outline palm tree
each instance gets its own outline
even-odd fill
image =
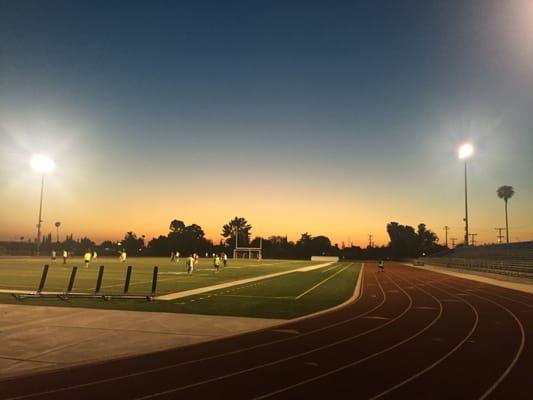
[[[497,193],[498,197],[503,199],[505,203],[505,208],[506,230],[506,238],[508,244],[509,242],[509,237],[508,220],[507,201],[515,194],[514,190],[512,186],[502,186],[497,189]]]
[[[55,222],[56,232],[56,236],[57,234],[56,239],[57,243],[59,243],[59,228],[61,224],[61,222]]]

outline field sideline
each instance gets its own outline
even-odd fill
[[[320,262],[293,260],[229,260],[228,265],[217,274],[211,264],[211,259],[201,260],[192,277],[187,276],[183,259],[178,263],[170,263],[167,258],[132,258],[124,264],[113,258],[102,258],[85,268],[81,259],[73,259],[65,266],[59,260],[52,264],[49,259],[13,258],[1,258],[0,263],[0,288],[4,293],[0,295],[0,302],[6,303],[115,309],[242,316],[285,319],[293,318],[332,307],[345,301],[352,295],[361,266],[354,263],[332,263],[322,267]],[[56,298],[33,298],[18,302],[5,291],[14,290],[35,291],[38,285],[42,268],[46,262],[50,265],[47,282],[43,291],[60,292],[65,291],[72,266],[78,266],[78,273],[73,292],[91,294],[94,290],[99,265],[105,265],[105,272],[101,292],[105,294],[119,294],[123,288],[126,267],[131,264],[134,269],[129,293],[147,295],[150,291],[153,266],[159,267],[157,296],[171,295],[170,300],[157,301],[113,299],[109,302],[102,299],[76,299],[60,300]],[[194,293],[195,289],[203,293],[182,297],[179,292]],[[259,278],[280,273],[266,279]],[[238,284],[243,280],[247,280],[246,284]],[[305,270],[297,272],[290,272],[299,269]]]

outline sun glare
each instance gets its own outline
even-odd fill
[[[30,163],[33,170],[39,172],[43,173],[47,173],[52,172],[55,168],[55,163],[52,159],[45,155],[40,154],[32,157]]]

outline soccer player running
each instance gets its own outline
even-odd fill
[[[217,273],[219,272],[220,266],[221,261],[219,256],[217,255],[215,255],[214,262],[214,268],[215,268]]]
[[[120,254],[120,258],[119,258],[122,263],[125,263],[126,261],[127,255],[125,250],[123,249]]]
[[[191,277],[194,269],[195,259],[194,261],[194,256],[192,253],[186,260],[187,273],[189,277]]]
[[[85,254],[84,253],[84,257],[85,267],[88,268],[89,266],[89,264],[92,258],[92,252],[88,250],[87,250]]]

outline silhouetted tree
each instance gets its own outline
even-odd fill
[[[169,240],[167,236],[160,235],[158,238],[154,238],[148,243],[147,250],[147,254],[154,256],[168,256],[172,250],[170,248]]]
[[[437,242],[438,242],[438,238],[436,234],[430,230],[426,229],[426,225],[422,223],[418,225],[417,233],[419,245],[418,247],[419,253],[418,255],[423,254],[431,254],[435,250]]]
[[[249,244],[250,234],[252,227],[244,217],[236,217],[230,221],[222,227],[222,237],[227,238],[226,243],[230,248],[236,248],[235,237],[235,233],[237,230],[238,236],[238,246],[244,246]]]
[[[508,217],[508,210],[507,206],[508,200],[509,199],[514,195],[514,188],[511,186],[502,186],[497,189],[497,193],[498,197],[504,200],[505,204],[505,209],[506,231],[506,242],[509,243],[509,238]]]
[[[135,233],[130,231],[126,233],[120,247],[126,250],[127,254],[132,256],[137,255],[141,252],[144,247],[144,239],[138,237]]]
[[[413,257],[418,256],[418,237],[413,227],[401,225],[396,222],[392,222],[387,225],[387,231],[390,238],[390,242],[389,246],[391,250],[392,255],[396,257]]]
[[[172,220],[169,226],[170,233],[181,234],[185,228],[185,224],[184,222],[180,220],[175,219],[173,220]]]

